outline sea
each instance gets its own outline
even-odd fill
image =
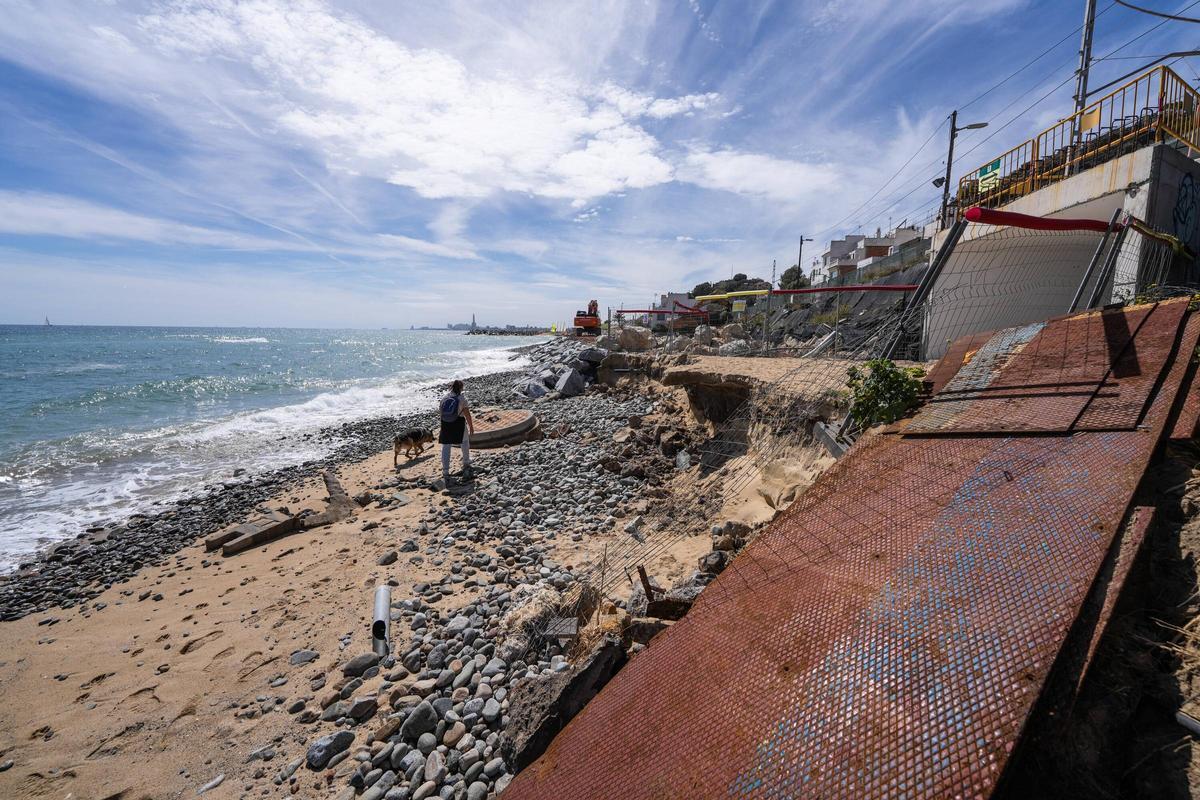
[[[449,378],[476,376],[529,366],[512,348],[540,341],[529,337],[470,336],[451,331],[53,326],[0,326],[0,575],[48,543],[74,536],[97,522],[113,523],[196,493],[204,483],[244,480],[260,472],[325,456],[339,443],[301,435],[347,421],[435,408],[438,393]]]

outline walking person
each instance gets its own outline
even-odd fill
[[[455,380],[451,385],[449,393],[442,398],[439,407],[441,424],[438,442],[441,444],[442,477],[446,486],[450,486],[449,471],[452,447],[458,444],[461,448],[463,465],[462,481],[469,481],[473,477],[470,462],[469,436],[473,433],[473,419],[467,398],[463,391],[464,385],[461,380]]]

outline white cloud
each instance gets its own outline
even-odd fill
[[[19,236],[43,236],[102,241],[133,241],[161,245],[188,245],[242,251],[270,251],[321,254],[333,253],[370,259],[393,258],[398,250],[413,254],[460,260],[479,258],[473,250],[463,245],[433,242],[397,234],[348,237],[345,244],[326,247],[310,242],[267,238],[234,231],[203,227],[129,212],[67,196],[46,193],[0,190],[0,233]]]
[[[239,233],[212,229],[131,213],[66,196],[44,193],[0,190],[0,233],[28,236],[52,236],[77,239],[128,240],[160,244],[188,244],[240,250],[273,250],[296,249],[296,245]]]
[[[706,188],[762,197],[781,202],[792,202],[836,189],[840,180],[839,171],[829,164],[814,164],[777,158],[772,156],[729,149],[713,150],[693,149],[686,156],[678,171],[678,179]]]
[[[260,0],[244,3],[216,0],[206,3],[180,2],[141,20],[142,29],[164,53],[252,71],[266,103],[256,103],[282,129],[318,146],[330,165],[357,174],[380,177],[430,198],[484,198],[500,190],[581,201],[625,190],[658,185],[672,180],[672,167],[661,155],[659,142],[637,124],[640,118],[662,119],[712,107],[720,100],[715,92],[660,99],[607,84],[592,88],[565,77],[548,75],[532,81],[505,74],[475,74],[456,57],[440,51],[410,48],[315,0]]]

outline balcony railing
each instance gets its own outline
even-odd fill
[[[1081,112],[1072,115],[961,178],[957,194],[957,209],[964,210],[973,206],[999,207],[1070,176],[1153,143],[1168,142],[1192,151],[1200,151],[1200,94],[1169,68],[1160,66],[1142,75],[1091,104]]]

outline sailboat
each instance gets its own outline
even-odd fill
[[[52,326],[51,322],[49,320],[47,315],[44,322],[44,326],[48,327]]]

